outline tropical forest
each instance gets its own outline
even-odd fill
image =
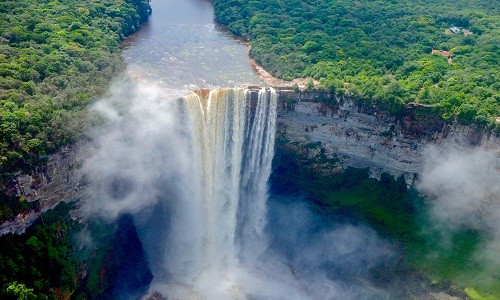
[[[167,299],[377,299],[500,300],[500,2],[471,0],[0,0],[0,300]]]
[[[443,119],[498,130],[500,113],[498,89],[499,65],[499,7],[495,2],[485,1],[364,1],[329,1],[325,0],[293,1],[266,0],[262,1],[216,1],[214,5],[217,21],[227,26],[234,33],[251,40],[251,56],[275,76],[288,80],[300,77],[310,77],[320,82],[318,87],[353,96],[362,101],[374,102],[392,114],[399,114],[406,103],[412,102],[434,106]]]

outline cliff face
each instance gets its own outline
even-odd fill
[[[414,104],[407,107],[403,115],[398,118],[389,117],[372,107],[362,107],[354,101],[344,97],[340,98],[329,93],[299,92],[281,89],[277,125],[278,134],[287,147],[303,152],[312,157],[321,152],[328,156],[339,159],[338,168],[332,172],[338,172],[346,167],[369,168],[373,177],[378,178],[383,171],[396,177],[403,176],[408,185],[413,184],[421,171],[426,158],[424,149],[431,145],[444,149],[452,148],[460,150],[476,147],[496,151],[500,150],[500,139],[496,136],[459,125],[450,126],[432,115],[431,108]],[[333,99],[329,101],[316,102],[318,99]]]
[[[16,234],[24,233],[25,229],[29,226],[44,212],[55,207],[61,201],[68,202],[88,199],[88,195],[85,191],[85,177],[80,171],[80,167],[85,157],[89,154],[85,145],[85,140],[78,143],[64,147],[57,153],[50,156],[46,166],[38,168],[31,175],[21,174],[15,177],[11,187],[18,196],[22,196],[29,202],[36,202],[35,209],[31,209],[18,215],[14,220],[0,224],[0,236],[11,233]]]
[[[355,101],[338,97],[334,94],[321,92],[297,92],[290,89],[279,89],[277,129],[278,142],[294,151],[298,151],[311,157],[315,157],[320,153],[336,160],[335,165],[328,165],[327,173],[340,173],[345,167],[369,168],[372,176],[379,179],[382,172],[386,172],[396,177],[403,176],[408,185],[413,184],[422,170],[426,147],[434,145],[439,148],[452,147],[458,149],[466,149],[474,147],[499,151],[500,147],[500,139],[496,136],[459,125],[449,126],[420,111],[423,107],[409,107],[407,113],[399,119],[389,117],[370,107],[361,107]],[[10,233],[20,234],[44,212],[54,207],[61,201],[87,201],[90,196],[85,190],[85,176],[80,171],[80,166],[91,149],[85,145],[88,141],[81,141],[73,145],[64,148],[56,154],[50,156],[47,166],[40,168],[30,175],[22,174],[17,176],[12,184],[16,194],[24,197],[28,202],[38,202],[37,209],[28,211],[19,215],[13,220],[0,225],[0,236]],[[259,88],[250,86],[254,102]],[[333,99],[328,105],[318,100]]]

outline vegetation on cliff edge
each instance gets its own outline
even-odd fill
[[[48,212],[22,235],[9,235],[0,237],[0,282],[0,299],[68,299],[77,284],[77,263],[75,255],[75,251],[71,245],[71,232],[75,224],[66,220],[70,205],[63,203],[54,210]]]
[[[109,82],[118,71],[122,70],[123,65],[119,50],[119,42],[126,36],[138,29],[139,24],[147,19],[151,11],[148,0],[88,0],[84,1],[70,0],[63,1],[55,0],[23,0],[15,1],[5,0],[0,6],[0,189],[4,189],[7,182],[11,180],[14,173],[20,171],[27,172],[44,162],[47,154],[72,141],[82,132],[82,127],[85,121],[85,108],[95,97],[104,92]],[[8,205],[2,205],[1,221],[15,215],[16,207],[9,213]],[[0,204],[4,204],[7,194],[5,190],[0,193],[2,197]]]
[[[371,102],[398,116],[406,103],[413,102],[433,105],[438,108],[443,119],[500,130],[500,96],[499,92],[500,64],[500,7],[494,2],[474,0],[447,1],[443,0],[398,1],[344,0],[329,1],[325,0],[292,1],[272,0],[251,1],[239,0],[214,0],[216,21],[227,26],[231,31],[252,40],[251,56],[273,75],[288,80],[298,77],[312,77],[320,81],[321,86],[341,94],[350,94],[363,101]]]
[[[28,300],[59,299],[116,299],[125,296],[138,298],[145,293],[152,278],[141,243],[138,237],[132,217],[124,214],[115,222],[110,223],[99,219],[90,219],[83,225],[71,219],[70,212],[74,205],[62,202],[55,208],[45,213],[22,235],[8,235],[0,237],[0,299],[24,299]]]

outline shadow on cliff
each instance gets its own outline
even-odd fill
[[[80,271],[81,283],[79,288],[73,295],[76,300],[82,297],[88,299],[139,299],[148,289],[153,277],[147,262],[147,257],[137,233],[135,222],[130,214],[122,214],[115,221],[108,223],[100,219],[91,219],[79,235],[81,248],[79,250],[82,262]]]
[[[142,244],[138,237],[136,228],[133,219],[128,213],[119,217],[117,221],[117,228],[112,243],[112,248],[107,257],[103,267],[107,270],[107,275],[109,278],[110,285],[103,296],[102,299],[136,299],[143,295],[147,290],[152,280],[153,276],[148,266]]]

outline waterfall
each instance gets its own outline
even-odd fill
[[[244,160],[242,170],[242,177],[240,193],[240,207],[238,221],[240,225],[241,235],[240,239],[241,243],[241,250],[242,258],[251,261],[257,257],[253,256],[262,252],[266,246],[265,241],[261,238],[266,222],[266,206],[268,187],[268,180],[271,174],[271,167],[274,151],[277,98],[277,93],[273,90],[260,89],[258,96],[258,101],[253,114],[247,117],[246,131],[245,134]]]
[[[194,278],[203,272],[220,273],[236,265],[246,257],[245,253],[254,253],[264,246],[263,232],[266,222],[267,182],[271,172],[271,164],[274,153],[274,147],[277,95],[273,89],[261,89],[255,98],[255,92],[241,88],[234,89],[200,90],[184,97],[184,105],[188,117],[192,142],[194,173],[191,181],[196,190],[195,197],[188,201],[194,201],[201,210],[200,214],[192,214],[192,218],[202,218],[200,228],[185,229],[187,234],[195,233],[201,238],[192,246],[196,248],[189,259],[184,271]]]

